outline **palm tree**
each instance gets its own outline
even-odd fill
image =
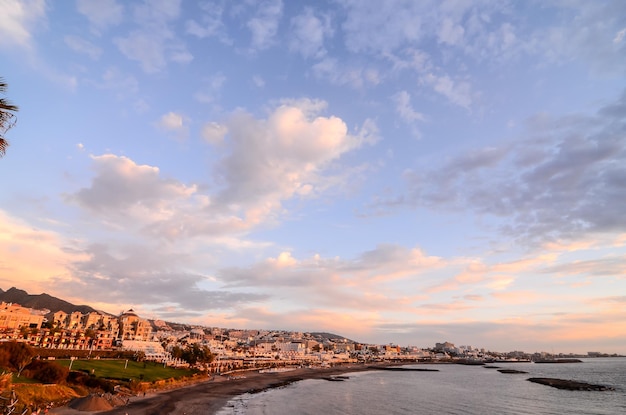
[[[3,136],[15,123],[15,116],[14,112],[18,111],[18,107],[12,104],[7,100],[1,97],[0,98],[0,158],[4,155],[9,144],[7,140]],[[7,87],[7,85],[1,77],[0,79],[0,94],[5,94]]]

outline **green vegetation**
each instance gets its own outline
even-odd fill
[[[15,384],[41,384],[42,382],[36,379],[31,378],[23,376],[17,377],[17,373],[13,373],[12,376],[12,383]]]
[[[175,378],[173,379],[194,375],[197,371],[186,369],[176,369],[152,362],[137,362],[130,360],[115,360],[93,359],[91,360],[73,360],[71,367],[72,370],[80,371],[91,374],[97,377],[112,379],[128,380],[130,379],[139,381],[150,382],[164,379]],[[71,360],[56,360],[55,362],[64,367],[69,368]]]
[[[18,406],[18,412],[21,408],[30,407],[43,407],[48,404],[52,403],[56,403],[57,405],[66,403],[73,398],[80,396],[73,388],[63,385],[40,385],[18,384],[20,385],[15,385],[14,390],[19,402]]]
[[[14,112],[18,111],[18,107],[12,104],[4,98],[0,97],[0,158],[4,155],[9,144],[4,137],[4,133],[13,126],[15,117]],[[7,85],[1,77],[0,79],[0,94],[5,94],[7,87]]]

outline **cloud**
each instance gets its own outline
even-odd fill
[[[46,6],[44,0],[4,0],[2,7],[2,13],[0,13],[0,46],[6,46],[10,47],[14,46],[32,48],[32,31],[40,27],[44,23],[46,15]]]
[[[402,119],[406,122],[410,124],[414,123],[418,121],[425,121],[425,116],[421,112],[415,111],[411,105],[411,98],[410,94],[406,91],[401,91],[391,96],[396,105],[396,110]]]
[[[507,305],[515,304],[519,304],[523,305],[527,307],[531,304],[539,300],[540,298],[544,300],[550,296],[543,295],[537,292],[529,290],[507,291],[500,291],[502,290],[490,293],[490,296],[498,300]]]
[[[0,211],[0,282],[4,289],[19,283],[19,288],[32,292],[39,292],[39,290],[54,288],[50,281],[55,278],[67,278],[70,273],[70,264],[85,257],[75,249],[77,241],[68,240],[57,232],[35,227],[31,224],[10,215],[4,211]]]
[[[96,60],[100,57],[102,53],[101,49],[90,42],[80,37],[67,35],[64,38],[65,43],[68,47],[76,52],[87,55],[90,59]]]
[[[438,38],[439,42],[451,45],[459,45],[463,40],[463,36],[465,31],[463,27],[459,25],[454,23],[451,19],[446,17],[443,21],[438,32]]]
[[[451,322],[435,319],[422,319],[413,323],[384,323],[374,327],[377,332],[383,331],[390,334],[386,338],[394,338],[397,343],[404,344],[420,339],[420,343],[433,345],[443,339],[458,339],[456,344],[489,345],[490,350],[509,351],[513,347],[517,350],[524,350],[528,352],[550,352],[554,349],[567,352],[584,354],[591,350],[600,350],[608,352],[619,349],[626,339],[626,329],[624,311],[594,314],[579,313],[545,318],[498,318],[499,313],[494,313],[491,319]],[[509,340],[514,337],[514,346]]]
[[[339,333],[346,335],[357,341],[370,334],[372,321],[376,321],[380,318],[374,313],[365,312],[355,315],[347,314],[325,309],[302,309],[294,310],[286,314],[273,311],[266,308],[254,307],[247,307],[237,311],[232,317],[224,321],[226,326],[231,326],[235,320],[238,327],[252,327],[270,329],[278,327],[282,330],[304,331],[317,332],[322,331],[326,332]]]
[[[57,289],[65,291],[76,290],[83,292],[83,298],[110,304],[149,304],[153,307],[167,305],[197,313],[218,309],[231,309],[266,299],[266,295],[202,288],[211,282],[209,277],[187,270],[187,264],[194,262],[188,253],[182,254],[162,245],[146,243],[140,245],[117,242],[114,247],[107,244],[93,244],[85,248],[82,253],[84,260],[73,262],[71,278],[56,279]]]
[[[323,57],[326,53],[324,46],[324,41],[326,37],[331,37],[333,33],[330,23],[330,19],[327,15],[319,19],[315,14],[313,9],[307,7],[302,14],[296,16],[291,19],[291,28],[292,34],[289,45],[290,50],[298,52],[305,58],[318,58]]]
[[[252,78],[252,80],[254,84],[257,88],[263,88],[265,85],[266,84],[264,78],[259,75],[254,75]]]
[[[565,264],[561,264],[545,267],[542,271],[546,273],[555,274],[569,277],[577,275],[582,275],[592,277],[606,277],[620,279],[626,278],[626,270],[624,267],[624,263],[626,256],[615,256],[607,257],[591,260],[576,260]]]
[[[193,55],[187,50],[186,46],[176,35],[172,28],[174,23],[180,17],[180,1],[159,0],[161,1],[137,5],[134,8],[134,18],[137,28],[125,36],[115,38],[114,42],[122,53],[129,59],[140,63],[144,72],[152,74],[163,71],[169,61],[186,64],[193,60]]]
[[[437,75],[429,73],[420,78],[421,82],[432,87],[434,91],[442,95],[452,103],[466,109],[469,109],[473,101],[470,83],[464,80],[456,81],[452,79],[447,75]]]
[[[347,15],[342,27],[345,37],[346,46],[350,52],[389,52],[401,47],[419,41],[423,35],[423,23],[430,5],[424,2],[402,1],[387,1],[383,2],[351,0],[341,3],[346,10]],[[403,10],[399,14],[398,10]]]
[[[330,178],[323,173],[343,155],[375,140],[370,128],[363,128],[355,134],[350,134],[344,122],[336,116],[325,117],[317,115],[326,104],[320,101],[302,100],[281,105],[272,112],[266,120],[259,120],[244,112],[235,113],[225,124],[229,130],[227,149],[231,152],[219,162],[216,171],[222,189],[215,199],[220,203],[247,206],[246,217],[267,217],[270,211],[277,212],[282,201],[306,192],[318,192],[324,188]]]
[[[137,80],[134,76],[123,73],[118,67],[109,67],[102,73],[102,80],[98,85],[98,87],[116,92],[117,99],[121,99],[135,96],[139,91],[139,84]]]
[[[544,60],[561,63],[571,61],[576,61],[590,68],[595,74],[619,76],[624,74],[626,70],[626,60],[625,56],[626,46],[622,41],[624,26],[622,4],[618,1],[584,3],[579,5],[563,3],[548,8],[547,13],[559,13],[560,23],[546,28],[539,28],[529,35],[525,47],[530,53],[538,55]],[[576,21],[576,25],[572,25],[571,21]]]
[[[492,147],[460,153],[431,169],[415,169],[405,173],[407,191],[401,195],[384,201],[382,205],[392,206],[405,204],[441,209],[456,210],[461,209],[494,216],[504,221],[501,232],[526,243],[533,243],[560,240],[575,240],[594,233],[623,233],[626,229],[626,222],[619,208],[626,197],[626,168],[626,144],[620,139],[626,111],[626,92],[616,102],[603,106],[595,115],[574,115],[551,118],[546,116],[530,119],[524,137]]]
[[[318,254],[304,259],[298,259],[289,252],[284,252],[246,267],[229,267],[218,270],[215,277],[227,287],[254,289],[255,292],[264,292],[273,296],[273,303],[280,303],[280,308],[286,310],[296,310],[304,306],[315,309],[328,309],[336,313],[340,310],[347,315],[360,314],[366,312],[379,314],[400,312],[410,310],[415,302],[424,300],[427,296],[419,289],[424,283],[423,279],[429,279],[428,274],[445,266],[445,262],[440,258],[426,255],[420,248],[409,249],[396,245],[387,244],[378,246],[351,259],[325,258]]]
[[[202,10],[198,20],[191,19],[186,22],[186,32],[201,39],[216,37],[224,44],[231,44],[232,40],[227,35],[226,27],[222,20],[224,12],[224,8],[222,5],[214,3],[202,3],[197,6]]]
[[[183,137],[187,134],[188,126],[188,122],[187,118],[183,115],[178,113],[173,112],[169,112],[163,115],[159,120],[158,125],[163,130],[174,133],[179,137]]]
[[[90,22],[97,31],[101,31],[111,26],[119,25],[122,21],[124,16],[124,6],[117,3],[117,0],[101,0],[97,1],[83,0],[77,0],[77,8],[80,13],[86,16]]]
[[[361,129],[352,135],[343,121],[336,116],[325,117],[318,114],[327,105],[322,101],[301,100],[286,102],[270,113],[267,119],[257,119],[244,112],[238,111],[222,123],[205,125],[205,138],[215,140],[221,137],[227,137],[220,146],[214,147],[218,159],[210,186],[211,194],[200,192],[198,185],[186,185],[175,180],[162,178],[157,167],[137,164],[131,159],[110,154],[92,157],[95,174],[90,185],[66,196],[66,199],[104,218],[109,226],[138,231],[169,240],[204,235],[218,236],[241,235],[261,225],[267,226],[285,214],[283,203],[294,198],[315,197],[344,181],[347,173],[341,169],[340,160],[343,155],[376,141],[376,129],[370,121],[366,121]],[[175,132],[185,128],[184,118],[174,112],[162,118],[162,127]]]
[[[144,223],[149,220],[158,220],[171,214],[172,204],[179,200],[191,197],[197,192],[196,186],[187,186],[177,181],[160,178],[159,168],[146,165],[137,165],[130,159],[109,154],[99,156],[92,156],[94,169],[96,174],[92,181],[90,187],[84,188],[71,195],[66,196],[67,200],[74,202],[91,212],[99,214],[115,223],[123,226],[133,223]]]
[[[326,57],[312,66],[313,73],[317,78],[326,80],[335,85],[348,85],[356,89],[360,89],[366,86],[373,86],[379,84],[381,80],[378,70],[374,67],[367,63],[359,64],[345,64],[334,58]]]
[[[278,31],[279,22],[283,12],[283,5],[282,0],[264,0],[259,3],[255,16],[248,20],[247,26],[252,35],[252,48],[260,50],[268,48],[272,43]]]
[[[206,78],[203,82],[204,86],[205,85],[203,89],[198,91],[194,94],[194,98],[198,101],[202,103],[212,103],[218,100],[220,96],[222,88],[227,79],[226,76],[221,73],[216,74]]]
[[[205,124],[202,130],[202,136],[205,141],[210,144],[216,145],[222,143],[225,137],[228,132],[228,128],[225,126],[214,122],[210,122]]]
[[[161,71],[166,65],[166,61],[163,42],[163,39],[159,39],[159,35],[155,37],[152,33],[141,31],[135,31],[125,37],[116,39],[115,42],[123,54],[129,59],[139,61],[143,69],[147,73],[153,73]]]

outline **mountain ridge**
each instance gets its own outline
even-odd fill
[[[62,311],[69,314],[75,311],[78,311],[84,314],[94,312],[101,312],[87,305],[76,305],[45,293],[39,294],[29,294],[25,291],[12,286],[9,290],[5,291],[0,288],[0,300],[9,303],[15,303],[25,307],[42,310],[43,309],[50,310],[51,313]]]
[[[25,291],[12,286],[7,292],[0,288],[0,300],[9,303],[15,303],[25,307],[41,310],[44,309],[49,310],[48,316],[58,311],[62,311],[69,314],[75,311],[78,311],[84,314],[93,312],[97,312],[102,314],[113,315],[113,314],[98,310],[86,305],[76,305],[46,293],[38,294],[30,294]],[[311,332],[311,336],[332,340],[342,340],[353,341],[343,336],[331,333],[323,332]],[[177,327],[183,327],[190,330],[194,325],[186,323],[180,323],[164,321],[168,326]],[[154,319],[146,319],[152,323],[154,323]]]

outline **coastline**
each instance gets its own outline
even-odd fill
[[[209,379],[189,386],[149,394],[144,397],[132,397],[128,405],[117,407],[111,410],[95,412],[78,411],[67,406],[52,409],[49,413],[59,415],[77,415],[89,413],[108,415],[145,415],[180,414],[192,415],[196,414],[213,415],[226,405],[228,401],[237,396],[250,392],[258,392],[282,386],[305,379],[321,379],[353,372],[360,372],[373,370],[377,367],[386,367],[404,365],[408,363],[371,363],[369,364],[349,364],[327,368],[302,368],[291,371],[274,373],[242,372],[242,377],[230,378],[226,376],[216,376],[213,380]]]

